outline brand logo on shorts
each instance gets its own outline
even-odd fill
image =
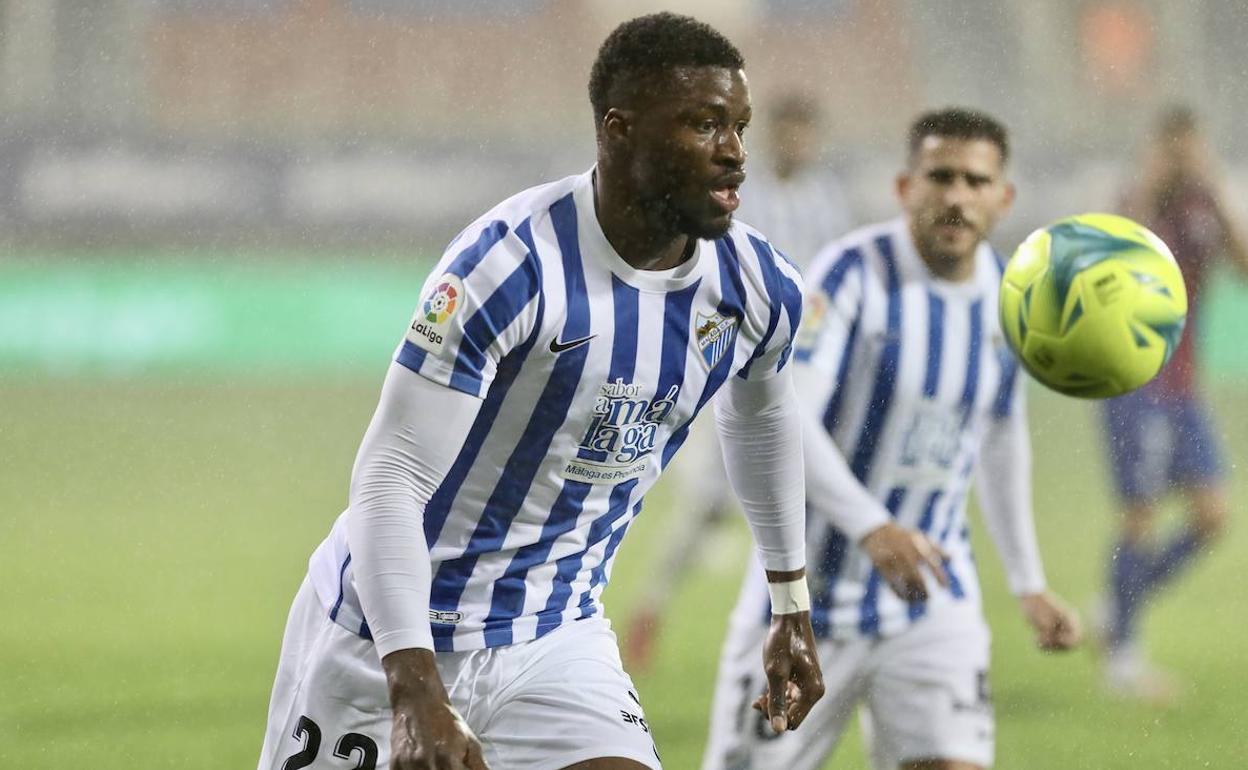
[[[731,347],[735,341],[738,322],[737,318],[716,313],[709,316],[698,313],[696,317],[696,342],[704,361],[709,369],[713,369],[723,356]]]
[[[431,623],[446,624],[456,624],[462,621],[464,617],[463,613],[459,611],[453,611],[437,610],[429,609],[429,619]]]
[[[444,346],[451,320],[464,303],[464,291],[461,280],[455,275],[448,273],[439,279],[421,305],[412,321],[406,338],[415,345],[431,353],[440,353]]]

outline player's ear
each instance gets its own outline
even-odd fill
[[[1005,182],[1003,188],[1002,211],[1003,214],[1011,208],[1016,196],[1016,189],[1014,184],[1009,182]]]
[[[604,139],[610,143],[628,140],[632,129],[632,112],[613,107],[608,109],[601,122],[600,130]]]
[[[911,175],[907,172],[903,171],[896,176],[895,181],[895,193],[899,202],[905,202],[911,183]]]

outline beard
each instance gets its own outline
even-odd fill
[[[690,210],[693,206],[684,206],[679,203],[677,198],[672,192],[649,196],[639,202],[646,220],[655,231],[683,235],[697,239],[713,240],[724,236],[730,229],[732,222],[732,214],[721,219],[707,216],[701,216]]]

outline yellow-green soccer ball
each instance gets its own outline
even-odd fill
[[[1169,359],[1180,340],[1187,313],[1187,294],[1178,265],[1166,244],[1152,232],[1128,218],[1106,214],[1086,214],[1061,220],[1032,233],[1016,250],[1004,272],[1000,294],[1000,316],[1006,339],[1029,373],[1046,386],[1064,394],[1086,398],[1106,398],[1130,392],[1151,380]]]

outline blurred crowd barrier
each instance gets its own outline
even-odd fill
[[[906,122],[920,109],[957,102],[1003,116],[1015,134],[1019,204],[1001,236],[1009,241],[1057,215],[1112,206],[1137,143],[1157,106],[1181,98],[1200,110],[1223,157],[1244,157],[1248,130],[1238,118],[1248,106],[1248,85],[1241,45],[1248,28],[1241,1],[1085,0],[970,2],[915,0],[688,0],[665,3],[616,0],[6,0],[0,6],[0,229],[10,238],[85,244],[146,242],[233,243],[274,239],[313,246],[346,242],[443,243],[469,219],[506,194],[557,175],[578,172],[593,162],[592,128],[584,83],[598,43],[619,20],[663,6],[692,13],[716,24],[741,45],[758,105],[795,90],[814,95],[827,117],[825,160],[842,174],[861,219],[887,215]],[[1244,167],[1230,167],[1231,182],[1246,190]]]
[[[141,256],[93,252],[88,259],[46,259],[35,253],[16,260],[0,260],[0,382],[8,375],[125,378],[138,376],[245,377],[283,382],[290,377],[329,375],[377,380],[407,327],[431,263],[429,255],[405,260],[368,260],[323,254],[313,257],[254,250],[221,258],[200,252],[195,259],[158,250]],[[1206,298],[1200,341],[1202,357],[1213,380],[1241,384],[1248,376],[1248,351],[1242,343],[1243,330],[1248,328],[1248,292],[1228,281],[1216,280]]]

